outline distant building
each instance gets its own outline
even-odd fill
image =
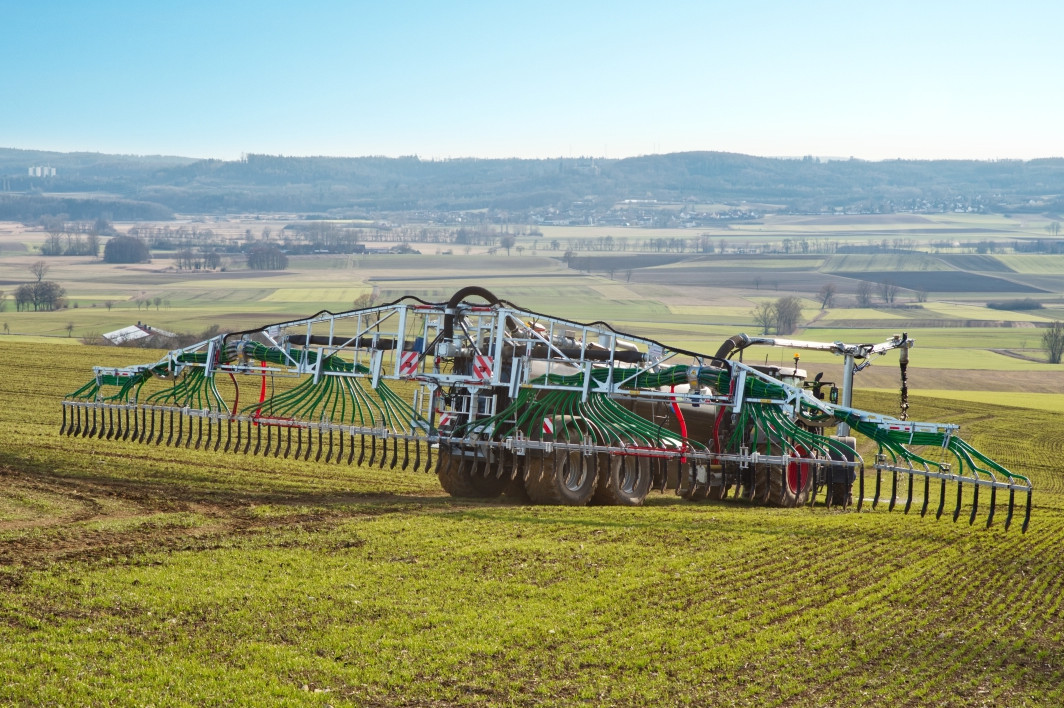
[[[138,322],[136,325],[130,326],[111,332],[103,334],[102,337],[112,344],[117,345],[149,338],[160,339],[173,339],[177,337],[175,333],[160,329]]]
[[[56,176],[56,170],[54,167],[42,166],[32,166],[28,168],[28,175],[32,177],[52,177]]]

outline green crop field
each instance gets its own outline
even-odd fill
[[[952,270],[946,263],[930,254],[897,254],[884,253],[880,254],[847,254],[833,256],[823,268],[827,272],[847,273],[852,272],[883,271],[913,271],[918,272]]]
[[[997,260],[1015,272],[1022,273],[1045,275],[1064,275],[1064,255],[1054,254],[1008,254],[996,256]]]
[[[768,509],[731,502],[690,503],[655,493],[644,507],[553,508],[455,500],[443,495],[432,474],[59,436],[60,397],[88,380],[92,364],[150,362],[160,352],[19,342],[0,337],[5,404],[0,410],[0,673],[0,702],[8,704],[239,704],[380,705],[673,705],[818,706],[826,705],[1059,706],[1064,702],[1064,620],[1059,548],[1064,541],[1064,496],[1058,412],[985,402],[914,398],[914,408],[929,419],[960,422],[966,439],[1033,480],[1037,490],[1030,532],[1002,530],[1003,507],[993,528],[909,515],[884,510]],[[894,406],[892,394],[860,390],[855,404],[877,411]]]
[[[1005,407],[1005,414],[1011,413],[1012,408],[1027,408],[1048,413],[1064,414],[1064,392],[1022,393],[994,391],[954,390],[921,388],[913,400],[927,398],[952,400],[958,408],[963,407],[962,401]],[[889,391],[892,396],[895,391]]]

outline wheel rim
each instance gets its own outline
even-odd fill
[[[788,464],[786,478],[788,489],[793,494],[797,494],[805,488],[809,479],[809,465],[806,463],[801,463],[793,461]],[[808,453],[802,446],[796,446],[795,451],[800,457],[807,457]]]
[[[618,477],[618,486],[621,491],[626,494],[634,494],[635,492],[638,479],[638,462],[631,458],[621,458]]]
[[[587,477],[586,465],[583,464],[578,452],[575,456],[578,461],[576,465],[571,462],[574,455],[564,455],[561,460],[562,467],[561,474],[561,480],[564,487],[570,491],[576,492],[582,489]]]

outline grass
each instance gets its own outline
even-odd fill
[[[60,397],[85,381],[93,363],[151,361],[157,352],[19,344],[0,338],[6,402],[0,410],[0,586],[0,701],[13,704],[294,703],[317,705],[711,705],[768,706],[912,704],[1057,706],[1064,700],[1064,667],[1058,649],[1064,628],[1060,604],[1064,586],[1056,551],[1064,540],[1064,499],[1055,411],[1000,407],[1000,399],[963,404],[921,396],[913,402],[923,419],[960,421],[966,439],[1036,480],[1036,509],[1029,534],[974,527],[882,511],[774,510],[727,502],[694,504],[654,494],[644,508],[551,508],[445,498],[433,475],[57,436]],[[897,394],[859,390],[856,405],[889,411]]]

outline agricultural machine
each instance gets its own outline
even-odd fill
[[[957,435],[958,425],[907,421],[905,370],[913,341],[902,333],[879,344],[822,343],[736,335],[711,356],[619,332],[603,322],[583,324],[518,308],[479,287],[466,287],[442,304],[407,296],[388,304],[270,325],[260,329],[223,334],[168,354],[156,363],[123,367],[95,367],[93,379],[64,399],[62,434],[337,463],[434,470],[448,494],[475,497],[513,496],[534,503],[639,505],[651,489],[672,490],[686,499],[738,500],[775,506],[826,505],[861,508],[867,502],[865,461],[857,450],[856,433],[874,442],[872,507],[920,506],[920,515],[927,514],[937,486],[936,518],[946,512],[948,483],[956,485],[953,521],[969,506],[968,523],[977,519],[981,490],[988,492],[986,526],[992,525],[1000,493],[1008,492],[1004,526],[1011,526],[1019,493],[1026,496],[1022,527],[1025,532],[1030,520],[1032,484],[974,449]],[[900,419],[852,408],[853,376],[874,357],[898,349],[902,373],[902,407]],[[745,364],[742,353],[759,344],[825,351],[843,357],[839,383],[808,377],[799,367]]]

